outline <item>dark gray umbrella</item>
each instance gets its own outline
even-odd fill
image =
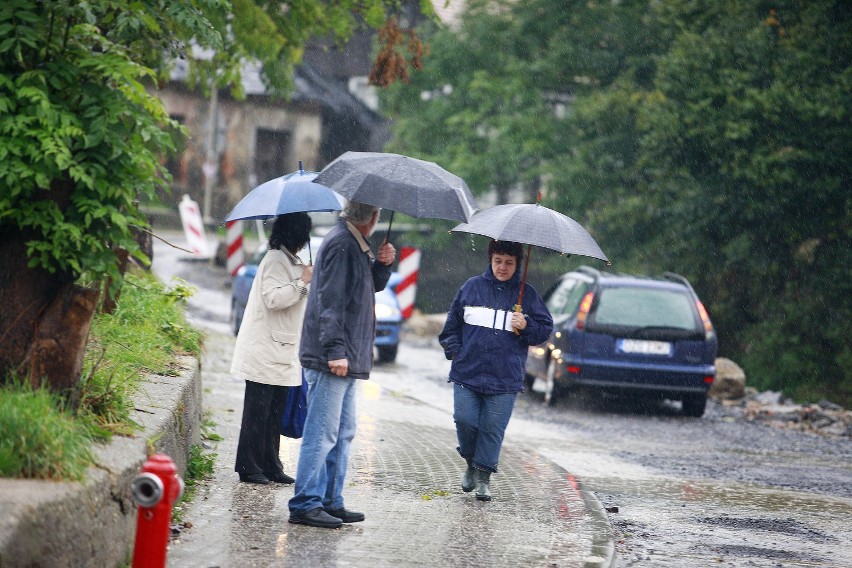
[[[567,255],[579,255],[593,257],[604,261],[609,265],[609,261],[589,233],[578,223],[565,215],[536,203],[537,204],[513,204],[499,205],[477,212],[469,222],[460,224],[450,231],[457,232],[466,232],[490,237],[496,240],[509,241],[551,249]],[[518,301],[514,311],[520,311],[522,302],[531,249],[528,245]]]
[[[418,218],[422,217],[461,221],[468,221],[478,207],[465,181],[434,163],[392,153],[351,152],[344,153],[324,168],[313,181],[332,189],[349,200],[400,212]]]
[[[590,234],[577,222],[563,214],[538,204],[507,204],[496,206],[477,212],[469,222],[458,225],[451,231],[472,233],[490,237],[497,240],[510,241],[547,248],[564,254],[588,256],[610,263]]]

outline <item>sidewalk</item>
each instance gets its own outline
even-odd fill
[[[507,443],[501,455],[500,472],[492,477],[493,502],[476,502],[473,493],[463,493],[459,487],[464,464],[457,454],[451,412],[393,391],[393,372],[360,385],[358,431],[352,450],[345,499],[348,508],[366,513],[366,521],[331,530],[289,524],[287,504],[294,487],[279,485],[260,486],[240,483],[233,469],[242,405],[243,383],[228,376],[233,337],[210,331],[202,367],[204,407],[224,440],[213,444],[217,457],[214,478],[201,487],[183,518],[191,524],[169,545],[169,567],[231,567],[404,566],[607,567],[615,563],[611,529],[600,504],[572,475],[533,452]],[[300,441],[283,438],[281,453],[286,473],[295,473]]]

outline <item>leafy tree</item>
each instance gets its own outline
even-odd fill
[[[683,0],[664,2],[564,2],[532,0],[518,3],[475,2],[458,35],[442,29],[430,41],[441,50],[410,85],[389,89],[388,99],[398,119],[393,148],[435,159],[473,181],[479,191],[522,180],[533,188],[537,177],[547,186],[546,203],[586,223],[619,270],[654,273],[673,269],[689,277],[709,306],[720,334],[722,353],[742,362],[753,384],[801,397],[828,396],[848,403],[852,398],[849,325],[850,186],[850,8],[840,0],[816,3],[790,0],[705,3]],[[516,116],[528,116],[527,128],[514,127],[505,138],[477,139],[483,125],[508,124]],[[537,111],[554,92],[571,95],[564,120]],[[453,94],[422,105],[419,96],[444,84],[454,84]],[[482,89],[474,79],[482,77],[489,90]],[[507,174],[506,161],[517,167]],[[502,151],[503,163],[493,164]]]
[[[384,93],[385,112],[395,120],[395,138],[388,149],[410,154],[434,161],[464,178],[475,194],[496,189],[500,201],[505,202],[509,190],[520,182],[536,187],[539,172],[538,167],[547,151],[548,136],[544,135],[553,123],[551,106],[536,89],[530,89],[524,62],[511,41],[518,35],[517,22],[506,13],[494,12],[489,2],[473,1],[465,16],[463,33],[455,33],[447,29],[435,29],[429,37],[430,55],[422,71],[414,74],[409,84],[395,84]]]
[[[640,160],[652,174],[648,200],[658,205],[662,230],[656,241],[690,266],[692,274],[709,299],[720,328],[723,348],[739,357],[758,386],[776,388],[798,396],[828,396],[852,400],[852,373],[848,364],[852,354],[849,341],[850,287],[847,276],[850,251],[850,135],[852,71],[850,67],[850,7],[844,2],[751,2],[731,4],[718,18],[698,27],[685,25],[667,54],[660,59],[653,97],[646,98],[640,112],[645,122]]]
[[[158,159],[173,146],[173,137],[185,134],[166,114],[161,104],[145,87],[165,75],[174,57],[188,57],[200,49],[213,57],[193,59],[192,76],[206,86],[214,75],[217,85],[238,85],[241,61],[252,57],[263,63],[267,84],[278,93],[285,93],[293,65],[299,61],[305,40],[311,35],[346,37],[363,20],[378,27],[400,7],[396,0],[361,0],[288,2],[260,0],[134,0],[45,1],[7,0],[0,7],[0,224],[0,373],[10,369],[36,383],[46,379],[55,390],[71,390],[79,378],[82,356],[92,316],[108,280],[114,293],[119,286],[127,254],[146,262],[133,235],[148,226],[137,206],[138,199],[152,196],[158,187],[166,187],[169,179]]]

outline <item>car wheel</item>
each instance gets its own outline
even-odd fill
[[[706,408],[707,396],[703,394],[701,395],[695,395],[682,398],[682,410],[684,415],[694,417],[702,417]]]
[[[379,362],[383,363],[387,363],[394,362],[397,355],[398,349],[398,345],[383,345],[377,346],[379,358],[378,358]]]

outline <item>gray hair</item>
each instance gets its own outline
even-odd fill
[[[380,210],[380,208],[375,206],[346,200],[341,216],[341,217],[349,221],[354,225],[364,225],[370,221],[374,213]]]

